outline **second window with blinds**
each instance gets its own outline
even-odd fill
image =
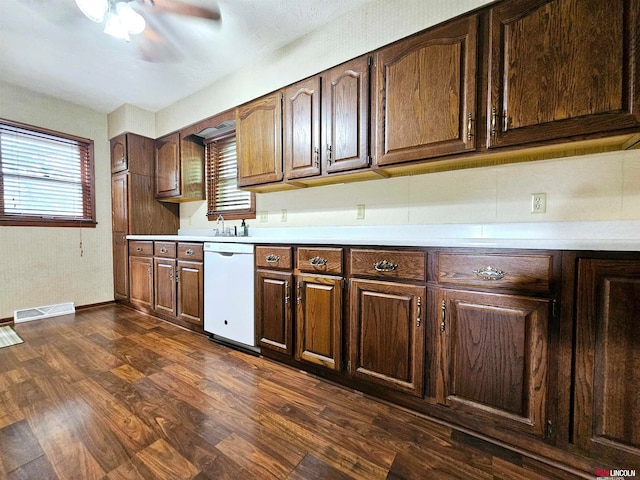
[[[255,194],[238,189],[237,178],[236,136],[235,131],[207,140],[206,147],[207,175],[207,196],[208,206],[207,215],[210,220],[216,220],[220,214],[226,219],[250,219],[255,218]]]

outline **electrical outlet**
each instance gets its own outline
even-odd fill
[[[356,219],[358,219],[360,220],[365,218],[365,205],[363,204],[358,204],[357,207],[356,215]]]
[[[536,214],[541,213],[546,213],[547,204],[546,193],[535,193],[531,195],[531,212]]]
[[[268,222],[268,211],[261,211],[260,214],[259,219],[260,217],[260,222],[263,223]]]
[[[281,212],[281,222],[286,222],[287,220],[287,211],[286,209],[282,209]]]

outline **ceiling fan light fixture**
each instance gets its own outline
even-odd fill
[[[93,21],[97,23],[101,23],[104,19],[104,17],[109,8],[109,4],[108,0],[75,0],[75,2],[78,7],[86,17]]]
[[[104,32],[105,33],[119,39],[129,41],[130,39],[128,31],[122,23],[119,16],[113,12],[109,12],[106,23],[105,27]]]
[[[128,33],[134,35],[142,33],[146,27],[146,23],[143,17],[138,13],[126,2],[118,2],[116,5],[116,12],[122,26]]]

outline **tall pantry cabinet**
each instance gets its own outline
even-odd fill
[[[134,234],[176,234],[179,226],[179,205],[160,203],[155,199],[154,176],[154,140],[131,133],[123,133],[110,140],[111,149],[112,237],[114,270],[114,299],[124,301],[129,301],[129,273],[127,235]]]

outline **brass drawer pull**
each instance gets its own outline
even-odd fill
[[[139,246],[137,246],[136,249],[137,252],[141,252],[143,249],[143,247]]]
[[[271,263],[277,263],[280,259],[281,258],[277,255],[273,254],[270,254],[265,257],[266,262]]]
[[[507,274],[507,273],[501,270],[495,268],[491,266],[487,266],[479,269],[473,270],[473,273],[479,278],[483,280],[487,280],[491,281],[500,280],[504,278]]]
[[[398,265],[393,263],[386,260],[380,260],[382,261],[375,262],[374,265],[375,270],[379,272],[388,272],[397,270],[398,266]]]
[[[160,250],[160,252],[164,254],[165,253],[167,253],[168,249],[166,247],[162,247]]]
[[[315,266],[313,267],[322,266],[326,266],[328,262],[327,260],[321,257],[317,256],[312,258],[309,261],[310,265]]]
[[[185,255],[190,256],[191,256],[195,253],[193,249],[190,248],[185,251]]]

